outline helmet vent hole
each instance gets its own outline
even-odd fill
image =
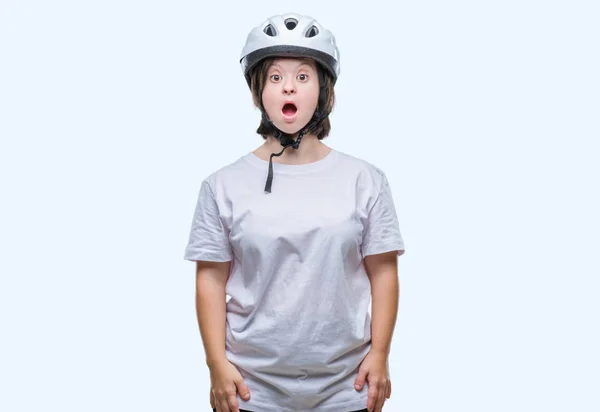
[[[284,21],[284,22],[287,29],[292,30],[297,26],[298,22],[296,19],[292,18],[289,18]]]
[[[263,31],[269,36],[274,37],[276,36],[276,32],[274,28],[271,24],[270,24],[266,26]]]
[[[306,34],[306,37],[311,38],[311,37],[315,37],[319,32],[318,28],[317,27],[313,25],[314,26],[310,27]]]

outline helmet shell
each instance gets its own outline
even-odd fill
[[[250,86],[250,71],[263,59],[269,57],[310,57],[320,63],[332,76],[334,85],[339,76],[340,70],[339,53],[334,36],[331,32],[322,26],[313,17],[291,13],[273,16],[260,25],[256,27],[248,34],[246,42],[241,54],[240,62],[246,81]]]

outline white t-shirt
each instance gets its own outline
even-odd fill
[[[233,261],[225,293],[231,297],[226,306],[226,356],[239,370],[251,392],[251,399],[247,402],[237,395],[240,408],[264,412],[321,411],[334,412],[358,410],[367,407],[368,384],[359,392],[354,389],[358,367],[371,348],[370,283],[363,264],[364,256],[397,250],[400,256],[404,246],[390,189],[385,173],[366,161],[333,149],[326,157],[316,162],[300,165],[273,163],[272,194],[264,191],[269,163],[251,152],[208,176],[201,185],[184,258],[188,260]]]

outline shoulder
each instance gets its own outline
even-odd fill
[[[207,185],[211,190],[215,194],[222,192],[223,188],[226,187],[232,183],[239,182],[247,172],[247,163],[243,161],[245,156],[241,156],[225,165],[209,173],[202,182],[203,185]]]
[[[364,188],[370,188],[377,192],[378,192],[383,183],[387,181],[386,174],[381,168],[370,162],[361,158],[349,154],[344,152],[338,151],[339,156],[339,166],[349,173],[348,177],[352,176],[355,177],[358,185]]]

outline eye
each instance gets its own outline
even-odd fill
[[[308,75],[306,74],[300,74],[297,76],[298,80],[303,81],[309,80],[308,79]]]
[[[270,79],[275,82],[277,82],[282,78],[279,76],[280,75],[274,74],[270,76]]]

